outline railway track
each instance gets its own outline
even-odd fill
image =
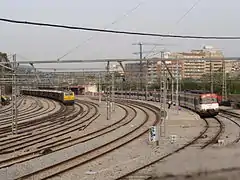
[[[11,111],[12,105],[13,104],[8,104],[10,105],[3,106],[0,110],[0,114],[7,113],[5,112]],[[19,107],[22,103],[25,98],[26,97],[20,97],[17,102],[17,107]]]
[[[218,116],[224,119],[224,120],[229,122],[228,125],[229,126],[231,125],[231,129],[230,126],[229,129],[230,133],[229,133],[224,137],[223,138],[223,139],[227,137],[228,140],[230,138],[231,140],[229,141],[232,141],[226,144],[228,145],[232,145],[238,143],[240,140],[240,124],[239,119],[240,121],[240,115],[238,114],[227,111],[221,111],[223,112],[218,115]],[[234,137],[230,137],[231,136],[232,136]],[[234,125],[235,127],[233,127]],[[234,128],[234,130],[232,129]]]
[[[197,137],[192,141],[180,149],[177,150],[172,153],[167,154],[167,155],[160,158],[155,161],[148,164],[144,167],[140,167],[130,172],[129,173],[119,177],[118,179],[134,180],[135,179],[141,180],[150,179],[166,179],[164,178],[174,179],[174,177],[169,176],[169,177],[166,176],[158,178],[148,174],[138,174],[140,171],[155,164],[160,162],[162,160],[166,159],[166,158],[171,156],[187,147],[193,147],[196,145],[194,144],[199,144],[201,149],[204,149],[212,145],[217,143],[219,139],[222,139],[222,137],[226,130],[226,124],[222,118],[223,117],[227,119],[227,121],[231,121],[235,125],[238,130],[238,134],[236,138],[232,142],[231,144],[235,144],[235,143],[239,142],[240,136],[240,131],[239,133],[240,128],[240,124],[238,120],[240,119],[239,115],[235,113],[228,112],[224,113],[223,111],[223,114],[219,114],[218,117],[202,119],[205,121],[206,125],[204,129],[198,137]],[[186,178],[193,177],[195,176],[193,175],[191,176],[187,175],[183,175],[178,177]],[[227,114],[228,116],[225,115]],[[232,118],[234,117],[235,119]]]
[[[55,140],[50,142],[45,140],[48,140],[46,139],[41,139],[37,138],[38,142],[34,142],[34,140],[33,139],[29,140],[26,136],[22,137],[23,140],[27,143],[29,142],[30,144],[26,144],[19,139],[20,138],[16,139],[12,142],[12,146],[9,146],[9,142],[6,142],[0,146],[5,145],[5,149],[3,148],[1,152],[3,154],[5,154],[18,151],[22,149],[24,149],[23,153],[17,157],[6,158],[4,159],[0,162],[1,166],[1,168],[7,167],[16,163],[18,163],[22,162],[42,156],[42,154],[38,154],[43,150],[50,148],[49,149],[51,148],[51,152],[55,152],[74,145],[76,144],[85,142],[100,136],[105,132],[102,131],[109,131],[107,132],[114,131],[114,130],[118,124],[119,123],[125,123],[121,120],[117,123],[116,123],[109,125],[109,127],[93,132],[83,136],[79,137],[72,138],[71,136],[65,137],[67,136],[62,136],[59,134],[53,132],[51,128],[46,130],[51,132],[55,139]],[[62,134],[63,135],[74,131],[79,131],[79,129],[83,130],[87,128],[98,116],[95,115],[97,114],[95,111],[94,115],[89,117],[84,120],[83,120],[83,116],[85,116],[90,113],[89,112],[90,109],[94,109],[97,110],[97,104],[93,103],[87,102],[89,104],[94,105],[93,108],[89,106],[88,111],[86,111],[84,115],[78,118],[82,120],[82,121],[78,124],[82,126],[79,127],[76,126],[76,119],[73,119],[67,123],[72,125],[73,129],[72,129],[67,132],[62,131],[64,130],[59,130]],[[26,151],[26,148],[30,147],[35,144],[39,144],[42,143],[32,151]],[[48,136],[50,134],[46,135],[46,133],[44,137],[46,137],[49,139],[53,138]],[[37,134],[35,133],[31,136],[35,138],[36,138]],[[81,102],[82,105],[86,101],[78,101],[76,102]],[[9,150],[7,152],[6,149],[7,149]],[[71,127],[67,127],[68,129]]]
[[[151,125],[155,125],[159,119],[158,114],[160,108],[142,103],[133,102],[127,103],[131,104],[136,109],[140,110],[145,113],[146,117],[144,123],[135,128],[125,136],[120,137],[97,148],[95,148],[80,155],[71,158],[66,161],[63,161],[53,165],[24,175],[17,178],[24,179],[31,179],[32,177],[42,179],[54,178],[76,168],[80,167],[117,149],[127,144],[145,134],[148,130],[149,124],[144,132],[143,131],[137,135],[131,135],[144,126],[148,122],[149,118],[147,111],[150,111],[155,114],[157,120]],[[0,153],[7,154],[17,150],[25,150],[35,144],[42,143],[42,146],[38,146],[36,151],[30,151],[30,153],[25,153],[26,156],[22,156],[21,158],[3,162],[2,165],[0,161],[0,168],[5,167],[41,156],[40,152],[46,149],[51,149],[51,153],[59,151],[72,146],[99,138],[128,124],[133,120],[135,115],[126,121],[128,114],[126,108],[126,115],[121,119],[115,123],[110,125],[109,126],[78,137],[72,138],[72,136],[64,136],[67,134],[59,134],[54,136],[55,141],[44,143],[45,139],[37,139],[40,141],[31,142],[30,144],[26,144],[19,147],[19,143],[11,147],[6,145],[6,149],[0,149]],[[184,149],[184,148],[198,144],[203,149],[217,142],[225,128],[224,124],[221,119],[217,117],[218,118],[210,118],[204,119],[206,125],[200,135],[194,139],[189,143],[173,152],[166,155],[144,166],[139,167],[123,175],[117,177],[117,179],[127,179],[131,178],[148,179],[152,178],[150,175],[134,176],[135,173],[160,161]],[[69,128],[68,134],[75,131],[83,131],[100,116],[97,112],[93,115],[90,117],[83,119],[83,117],[80,118],[83,123],[77,124],[79,125],[74,124],[74,129]],[[78,101],[77,99],[76,104],[80,103],[88,106],[88,109],[97,110],[97,104],[86,101]],[[130,109],[130,107],[123,101],[118,102],[118,106],[124,109],[124,105]],[[65,116],[65,121],[61,121],[60,125],[64,125],[64,122],[69,121],[69,124],[73,122]],[[41,131],[52,131],[49,126],[45,126]],[[82,114],[89,114],[90,111],[83,111]],[[138,114],[133,109],[132,107],[132,114]],[[36,134],[29,134],[29,136],[35,137]],[[28,156],[31,153],[37,156]],[[0,147],[2,147],[1,140],[0,142]],[[20,138],[24,139],[25,135]],[[15,147],[21,148],[19,149],[15,149]],[[9,150],[11,151],[4,151]]]
[[[56,103],[51,100],[41,99],[31,98],[34,102],[31,103],[31,108],[29,109],[28,107],[24,112],[24,110],[19,108],[18,121],[19,123],[26,121],[24,122],[30,123],[27,121],[31,121],[32,118],[35,118],[39,116],[40,115],[42,115],[50,113],[56,108]],[[1,118],[0,123],[1,134],[2,133],[4,132],[4,129],[8,129],[11,128],[12,119],[11,114],[8,115],[10,115],[9,117]],[[43,108],[43,104],[42,101],[44,102],[45,108]]]
[[[77,124],[73,122],[75,117],[76,117],[82,112],[83,108],[82,109],[80,105],[76,105],[80,107],[73,114],[69,113],[75,108],[69,107],[71,111],[65,111],[64,114],[58,114],[58,116],[46,118],[46,123],[42,124],[41,127],[32,127],[31,131],[26,130],[27,134],[20,134],[20,135],[3,139],[0,139],[0,155],[4,156],[0,162],[0,168],[6,167],[13,164],[21,162],[40,156],[40,152],[47,148],[41,144],[48,142],[55,143],[51,140],[57,138],[63,135],[68,133],[71,127]],[[81,117],[85,117],[88,114],[90,110],[84,113]],[[12,157],[16,152],[20,154],[16,157]],[[67,127],[62,127],[63,123]],[[71,122],[74,124],[70,127]],[[38,147],[39,143],[42,147]],[[75,128],[79,128],[76,125]],[[34,146],[34,149],[30,149]],[[67,138],[64,139],[69,139],[69,137]],[[65,116],[64,118],[61,116]]]
[[[30,114],[33,118],[35,116],[36,118],[37,114],[37,113],[41,113],[41,111],[47,111],[43,109],[42,104],[38,104],[37,101],[35,102],[33,102],[27,106],[24,107],[26,108],[18,108],[18,113],[19,111],[18,116],[19,117],[18,120],[20,121],[24,121]],[[1,121],[0,122],[0,127],[5,127],[9,126],[10,122],[11,124],[12,118],[12,114],[11,112],[9,113],[3,114],[1,118],[0,116]]]
[[[142,107],[139,105],[134,105],[136,109],[140,109],[147,114],[146,115],[146,117],[143,122],[136,127],[132,129],[127,134],[123,134],[122,137],[118,137],[117,139],[113,139],[111,142],[107,142],[101,146],[97,148],[95,148],[87,152],[73,158],[67,161],[61,162],[50,167],[46,168],[40,170],[21,177],[23,179],[27,179],[31,177],[31,176],[38,177],[38,179],[43,179],[47,178],[52,177],[65,172],[73,168],[84,165],[85,164],[110,152],[132,141],[136,138],[144,134],[148,131],[148,126],[143,127],[143,125],[147,123],[149,119],[148,113],[146,113],[147,110],[150,111],[154,111],[151,108],[147,107]],[[93,134],[89,136],[89,135],[85,137],[88,139],[95,139],[102,138],[103,135],[107,135],[108,137],[110,132],[114,132],[121,127],[123,128],[133,120],[136,116],[136,110],[134,110],[130,107],[128,106],[129,109],[132,109],[131,116],[131,117],[125,116],[127,117],[124,117],[119,121],[101,130],[98,130],[98,132],[93,132]],[[127,106],[124,104],[118,105],[121,106]],[[128,117],[128,120],[125,119]],[[92,135],[95,134],[94,136]]]
[[[163,160],[179,152],[184,150],[185,148],[192,147],[196,147],[196,143],[201,149],[205,149],[211,145],[216,143],[216,142],[224,131],[224,125],[222,121],[218,118],[206,118],[202,120],[204,120],[206,124],[204,128],[198,136],[193,139],[193,140],[181,147],[176,150],[154,160],[142,166],[135,168],[131,170],[127,173],[116,178],[117,180],[121,180],[140,179],[138,180],[145,179],[154,179],[154,177],[153,176],[148,174],[144,175],[140,174],[140,175],[137,174],[138,172],[151,166],[157,163],[159,163]],[[205,138],[203,140],[203,137],[207,137]]]
[[[199,137],[198,144],[200,140],[202,142],[199,144],[204,144],[202,145],[201,145],[201,149],[203,149],[213,144],[216,144],[218,141],[221,135],[224,131],[224,127],[225,127],[224,123],[218,118],[216,117],[212,117],[214,118],[205,118],[204,120],[206,123],[206,128],[204,133],[203,136],[202,135],[200,139]]]
[[[216,143],[219,139],[224,139],[224,137],[222,137],[226,130],[232,131],[230,130],[232,129],[227,129],[227,123],[231,122],[231,123],[235,125],[236,133],[237,131],[237,136],[232,137],[233,140],[228,144],[223,144],[224,148],[226,146],[235,144],[239,142],[240,138],[240,125],[239,121],[240,117],[239,114],[228,112],[224,113],[226,112],[224,111],[215,118],[214,117],[215,122],[218,122],[218,126],[211,121],[214,119],[210,118],[204,119],[206,123],[205,130],[202,132],[208,133],[209,129],[213,129],[215,126],[215,130],[213,130],[215,135],[211,135],[209,139],[201,141],[202,143],[205,141],[205,145],[200,146],[201,148],[205,148]],[[213,173],[211,172],[201,172],[185,175],[187,174],[172,176],[174,175],[169,176],[155,177],[151,175],[147,174],[142,174],[134,173],[131,175],[120,178],[119,179],[127,179],[131,180],[136,179],[140,180],[151,179],[151,180],[156,179],[173,179],[177,178],[182,179],[187,179],[196,177],[198,179],[204,178],[206,175],[211,174],[215,173],[215,170]],[[221,172],[226,170],[216,170],[217,173]],[[231,168],[225,171],[229,171],[233,171]],[[237,171],[239,171],[239,168],[237,168]],[[212,124],[209,124],[210,121]],[[212,134],[214,133],[209,133]],[[138,172],[141,170],[137,171]]]

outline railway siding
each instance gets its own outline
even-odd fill
[[[166,158],[164,162],[160,162],[155,164],[136,173],[140,177],[145,177],[143,178],[149,177],[149,175],[160,178],[165,179],[166,176],[168,180],[172,176],[176,176],[171,179],[174,179],[177,177],[181,178],[198,177],[198,174],[202,173],[203,175],[207,172],[215,171],[220,172],[224,169],[230,169],[229,172],[233,169],[239,169],[238,172],[240,172],[239,165],[240,167],[239,150],[239,144],[231,144],[231,146],[226,146],[228,141],[222,144],[215,144],[212,148],[208,148],[201,150],[192,146],[189,147],[185,150],[173,155]],[[224,120],[224,126],[227,126],[227,130],[226,128],[225,131],[230,132],[234,133],[232,138],[229,137],[230,142],[233,142],[239,134],[239,127],[235,125],[229,120]],[[221,134],[220,139],[225,138],[225,134]],[[232,131],[234,127],[236,132]],[[218,118],[222,119],[220,118],[221,116],[219,114]],[[231,124],[231,127],[228,126]]]
[[[118,151],[113,152],[107,156],[99,159],[81,169],[81,175],[72,172],[70,177],[69,175],[63,176],[66,179],[76,178],[95,179],[93,178],[102,179],[113,179],[135,169],[140,166],[142,166],[147,163],[153,161],[158,157],[162,156],[177,149],[191,140],[200,133],[201,127],[205,124],[197,115],[189,111],[182,109],[177,115],[175,109],[169,110],[168,123],[167,134],[167,138],[160,141],[161,144],[159,148],[155,147],[153,144],[149,144],[148,139],[148,134],[146,134],[140,138],[123,147],[119,148]],[[177,135],[177,143],[171,144],[169,136],[172,134]],[[159,103],[148,102],[144,103],[154,104],[157,108]],[[84,176],[82,175],[84,172]]]
[[[240,117],[240,109],[233,109],[232,107],[220,106],[220,112],[224,112],[222,113],[227,112],[231,112],[239,115]]]
[[[203,151],[199,149],[188,148],[185,150],[171,156],[167,158],[165,162],[155,164],[155,165],[139,172],[139,174],[152,174],[157,177],[173,176],[185,175],[182,177],[186,177],[186,175],[191,176],[191,174],[202,172],[204,173],[218,170],[217,171],[221,172],[221,169],[225,169],[236,168],[240,167],[240,162],[239,151],[240,145],[236,144],[235,146],[230,148],[226,147],[218,149],[214,148],[208,148]],[[239,171],[240,173],[240,168]]]
[[[33,109],[29,109],[29,111],[25,111],[25,113],[20,113],[18,117],[18,124],[20,128],[21,124],[27,123],[35,121],[46,118],[56,113],[60,110],[60,106],[59,103],[51,100],[40,98],[42,99],[37,99],[43,102],[42,104],[42,108],[38,107],[40,106],[35,106],[35,108]],[[2,123],[0,127],[1,128],[8,128],[10,129],[9,132],[11,131],[11,121],[12,121],[11,117],[6,117],[6,122],[7,123],[3,124],[4,121],[3,120],[1,121]],[[31,103],[32,103],[32,99],[30,97],[30,100],[27,99],[26,104]],[[33,103],[37,103],[36,101]],[[3,133],[2,131],[1,133]]]
[[[8,168],[4,168],[0,170],[0,174],[4,173],[7,169],[9,179],[13,179],[17,177],[28,173],[44,166],[51,164],[53,164],[64,159],[64,158],[68,158],[77,154],[80,154],[88,150],[90,149],[88,148],[93,148],[102,142],[98,140],[91,140],[95,142],[90,142],[88,143],[92,145],[91,146],[87,146],[83,143],[77,145],[69,148],[67,149],[60,150],[59,152],[54,153],[34,159],[24,163],[16,164]],[[117,113],[111,117],[114,119],[119,119],[124,115],[122,111],[118,111],[120,112],[115,112]],[[98,120],[99,122],[103,122],[107,120],[104,116],[100,116]],[[103,114],[105,113],[105,108],[104,111],[98,113]],[[87,127],[88,130],[91,127]]]
[[[205,123],[196,114],[182,108],[177,114],[176,107],[172,107],[168,112],[166,137],[161,138],[159,147],[154,146],[156,145],[148,143],[148,134],[146,133],[139,138],[114,151],[107,154],[96,160],[92,161],[88,164],[84,164],[80,169],[71,171],[70,177],[67,171],[62,177],[65,179],[78,178],[93,179],[97,177],[97,179],[112,179],[117,178],[140,167],[153,161],[158,158],[176,150],[192,140],[204,129]],[[99,138],[93,139],[65,149],[25,162],[13,165],[7,168],[0,169],[0,177],[8,177],[8,179],[14,179],[42,168],[70,158],[88,151],[110,141],[119,136],[134,129],[142,123],[144,115],[139,111],[136,118],[131,122],[115,130],[111,133],[104,135],[100,137],[101,141],[99,141]],[[105,102],[101,102],[98,113],[102,115],[85,129],[89,132],[97,130],[96,126],[100,126],[97,128],[101,128],[117,121],[115,121],[124,115],[123,111],[117,107],[116,112],[112,113],[112,120],[106,120],[106,111]],[[140,128],[147,129],[153,124],[156,119],[152,113],[149,123]],[[156,168],[155,170],[155,165],[143,170],[143,172],[149,172],[154,175]],[[170,135],[176,135],[178,140],[174,143],[170,142]],[[153,105],[159,108],[159,103],[151,102],[143,102],[146,104]],[[131,105],[130,101],[126,105]],[[33,177],[37,179],[38,175]],[[42,178],[47,174],[43,174]],[[97,103],[97,101],[90,101]],[[60,177],[56,177],[57,180]],[[32,177],[27,178],[31,179]],[[135,105],[132,106],[139,106]]]
[[[159,147],[148,143],[148,133],[137,142],[126,147],[125,151],[121,150],[117,152],[119,152],[119,159],[131,149],[132,156],[133,158],[127,161],[123,161],[119,162],[114,166],[102,170],[94,176],[87,176],[87,179],[94,179],[94,177],[98,179],[103,179],[107,176],[110,179],[114,179],[121,176],[126,173],[133,171],[139,167],[141,167],[167,154],[176,150],[193,139],[198,136],[200,132],[205,124],[198,116],[193,113],[183,109],[179,111],[179,114],[177,114],[176,110],[173,108],[168,111],[167,129],[166,133],[166,137],[161,138]],[[176,143],[171,144],[170,135],[177,135],[177,139]],[[159,103],[149,102],[145,103],[154,104],[159,107]],[[154,172],[150,172],[150,174],[154,174]],[[147,171],[145,169],[143,172]]]

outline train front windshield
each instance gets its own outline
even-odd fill
[[[73,96],[73,92],[65,92],[65,94],[64,92],[65,96]]]
[[[203,97],[205,98],[201,98],[200,103],[201,104],[208,104],[217,103],[217,98],[209,97]]]

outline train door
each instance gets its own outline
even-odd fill
[[[198,98],[194,97],[194,110],[197,111],[197,99]]]
[[[184,97],[184,105],[186,108],[187,104],[187,97],[185,93],[183,99]]]
[[[182,96],[178,95],[178,102],[175,103],[176,106],[178,103],[178,106],[181,106],[181,97]]]

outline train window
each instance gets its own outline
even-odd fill
[[[206,104],[213,103],[217,103],[217,98],[214,98],[208,97],[206,98],[201,98],[200,100],[200,104]]]
[[[196,107],[197,103],[197,98],[195,96],[194,100],[194,104]]]
[[[71,92],[65,92],[65,94],[64,92],[65,96],[72,96],[74,94]]]

